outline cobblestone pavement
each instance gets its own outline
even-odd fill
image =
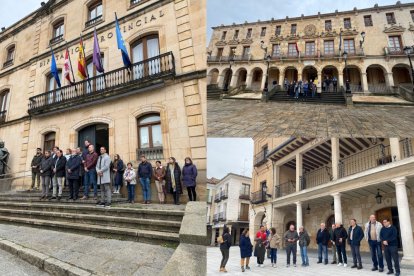
[[[0,250],[0,275],[5,276],[45,276],[50,274],[43,271],[34,266],[33,266],[17,257],[5,251]]]
[[[364,255],[362,259],[363,263],[363,270],[350,269],[351,261],[350,252],[348,252],[348,267],[337,267],[337,265],[331,264],[326,265],[317,264],[317,256],[315,250],[308,253],[310,266],[306,267],[300,267],[301,261],[300,255],[297,256],[297,267],[290,266],[288,269],[286,266],[286,253],[282,250],[278,250],[277,257],[277,267],[272,269],[270,259],[266,259],[264,263],[264,267],[256,267],[256,257],[252,257],[250,263],[251,271],[241,272],[240,263],[240,251],[238,245],[230,248],[230,258],[226,267],[228,273],[219,273],[219,269],[221,260],[221,253],[218,247],[209,247],[207,250],[207,275],[211,276],[216,275],[248,275],[252,276],[265,275],[277,275],[300,276],[333,276],[358,276],[362,275],[371,276],[375,276],[386,275],[387,270],[386,268],[382,274],[377,271],[373,272],[371,270],[372,267],[368,256]],[[401,275],[414,275],[414,270],[410,269],[401,269]]]
[[[351,108],[340,106],[316,104],[290,103],[280,103],[272,102],[266,103],[247,100],[208,100],[208,137],[248,137],[261,136],[265,137],[278,136],[332,137],[414,137],[414,107],[368,106],[362,106]]]
[[[112,239],[107,239],[97,238],[85,235],[80,235],[28,227],[0,224],[0,236],[8,240],[28,248],[32,249],[83,269],[87,269],[99,275],[158,275],[172,255],[174,251],[174,249],[154,245],[128,241],[123,241]]]

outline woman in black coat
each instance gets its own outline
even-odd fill
[[[174,157],[170,157],[169,160],[166,170],[165,178],[166,182],[167,190],[170,194],[173,194],[174,200],[174,204],[179,205],[179,195],[183,193],[182,189],[181,176],[181,170]]]
[[[227,270],[225,268],[229,258],[229,250],[231,246],[231,240],[232,240],[231,236],[229,232],[229,228],[225,225],[223,228],[223,233],[222,237],[223,241],[220,245],[220,250],[222,254],[222,258],[220,268],[220,272],[227,272]]]

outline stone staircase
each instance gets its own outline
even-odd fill
[[[319,98],[316,94],[314,98],[311,97],[295,99],[294,97],[290,97],[286,92],[287,91],[278,91],[271,96],[269,97],[269,101],[284,102],[294,102],[315,103],[331,104],[340,105],[345,105],[346,101],[342,93],[338,92],[338,93],[329,92],[321,94],[321,98]]]
[[[73,202],[63,199],[59,201],[55,200],[48,200],[40,201],[40,192],[9,192],[0,194],[0,224],[14,224],[73,233],[91,235],[96,237],[135,241],[172,247],[176,247],[179,243],[179,232],[184,213],[183,206],[127,204],[124,208],[122,204],[126,200],[120,195],[114,195],[113,208],[95,207],[96,201],[92,199]]]
[[[223,94],[223,90],[217,87],[219,86],[215,85],[208,85],[207,90],[207,100],[220,100],[221,95]]]

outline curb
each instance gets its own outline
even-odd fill
[[[37,267],[47,272],[52,275],[65,276],[87,276],[94,275],[88,271],[59,260],[53,257],[44,254],[29,248],[26,248],[20,245],[7,240],[8,239],[0,238],[0,249],[4,250]]]

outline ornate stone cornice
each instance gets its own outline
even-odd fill
[[[359,32],[354,29],[353,30],[349,29],[345,29],[347,30],[342,31],[342,36],[354,36],[359,34]]]
[[[389,33],[404,32],[405,30],[405,28],[401,26],[397,26],[393,25],[393,26],[386,28],[388,27],[385,27],[384,32],[385,33]],[[411,27],[410,28],[411,30]]]
[[[231,45],[238,45],[239,43],[239,41],[237,40],[233,40],[235,39],[231,40],[226,44]]]
[[[243,44],[252,44],[253,42],[254,41],[250,38],[248,39],[242,39],[240,43]]]
[[[283,36],[273,36],[270,38],[270,42],[275,43],[280,42],[284,40]]]
[[[321,37],[334,37],[338,36],[338,33],[335,31],[330,31],[326,32],[322,32],[321,34]]]
[[[214,44],[217,46],[225,46],[228,44],[224,41],[219,41]]]
[[[294,34],[296,35],[291,35],[286,37],[285,40],[289,40],[287,41],[292,40],[299,40],[300,39],[299,35]]]

